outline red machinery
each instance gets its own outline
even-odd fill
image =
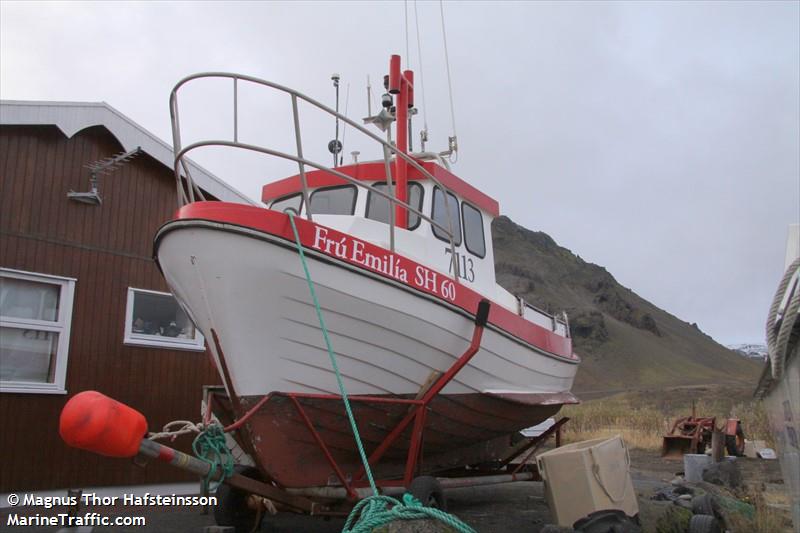
[[[744,454],[745,439],[740,419],[730,418],[724,420],[719,428],[716,424],[716,417],[696,417],[693,404],[693,415],[676,420],[669,433],[663,437],[662,450],[662,457],[669,459],[679,459],[685,454],[702,454],[711,444],[713,431],[717,429],[725,434],[725,449],[730,456],[740,456]]]

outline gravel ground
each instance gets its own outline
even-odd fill
[[[543,484],[538,482],[518,482],[484,487],[452,489],[447,492],[450,511],[481,532],[525,532],[536,533],[551,520],[544,496]],[[213,514],[204,515],[195,507],[102,508],[94,507],[90,509],[109,517],[122,516],[145,516],[148,524],[142,527],[95,527],[93,533],[118,532],[123,533],[202,532],[204,527],[214,524]],[[682,469],[682,462],[662,461],[655,452],[644,452],[633,450],[632,455],[632,476],[639,501],[641,517],[645,531],[652,531],[656,519],[669,506],[669,502],[656,502],[649,499],[660,488],[668,485],[676,472]],[[326,520],[322,518],[283,514],[264,520],[263,532],[288,533],[316,532],[323,533],[340,533],[344,523],[343,519]],[[740,459],[744,481],[754,486],[771,487],[778,492],[782,489],[780,471],[777,461]],[[48,533],[58,531],[58,527],[8,526],[9,513],[15,512],[22,516],[41,514],[54,515],[65,510],[18,507],[14,509],[0,509],[0,532]]]

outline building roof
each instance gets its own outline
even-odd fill
[[[103,126],[113,134],[127,152],[141,146],[143,151],[170,169],[174,168],[173,150],[171,146],[124,115],[105,102],[69,102],[0,100],[0,125],[56,125],[66,137],[70,138],[83,129],[94,126]],[[222,201],[252,204],[256,202],[195,163],[188,160],[189,168],[193,179],[201,188]]]

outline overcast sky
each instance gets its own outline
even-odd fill
[[[503,213],[530,229],[544,231],[586,260],[605,266],[622,284],[724,343],[763,342],[766,312],[782,271],[788,224],[800,222],[800,2],[444,3],[460,157],[453,171],[498,200]],[[167,101],[172,86],[182,77],[198,71],[225,70],[265,78],[297,89],[333,106],[332,72],[342,75],[341,106],[353,119],[366,116],[366,78],[369,74],[376,92],[391,53],[407,54],[403,2],[236,3],[188,2],[33,3],[1,1],[0,6],[0,98],[9,99],[105,101],[152,132],[171,143]],[[415,130],[427,121],[432,149],[444,150],[451,127],[439,2],[417,3],[426,105],[417,118]],[[255,105],[257,112],[242,117],[243,128],[290,147],[286,101]],[[284,176],[263,170],[231,173],[217,154],[198,154],[196,159],[241,190],[258,199],[261,184]],[[325,142],[333,137],[333,123],[313,118],[304,139],[309,151],[325,156]],[[420,75],[413,2],[408,2],[411,67]],[[197,128],[230,121],[223,111],[209,109],[208,116],[196,122]],[[352,132],[345,133],[345,152],[362,148]],[[361,159],[377,157],[364,148]]]

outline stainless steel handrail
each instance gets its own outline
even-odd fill
[[[170,112],[175,158],[174,169],[178,191],[178,207],[195,201],[195,194],[202,199],[202,192],[192,178],[184,157],[191,150],[205,146],[226,146],[240,148],[290,160],[297,162],[308,220],[313,220],[313,214],[310,207],[305,169],[306,165],[331,173],[349,182],[361,185],[358,181],[330,167],[312,162],[303,157],[297,100],[300,99],[337,118],[365,135],[382,146],[387,170],[387,179],[389,194],[373,189],[377,193],[386,198],[392,206],[400,205],[443,231],[448,237],[453,265],[453,277],[458,283],[459,275],[455,250],[453,226],[447,188],[412,157],[399,151],[389,140],[385,141],[354,121],[319,102],[295,90],[270,81],[246,75],[224,72],[206,72],[188,76],[179,81],[174,87],[170,96]],[[297,152],[296,156],[250,144],[238,142],[238,100],[239,80],[270,88],[291,95]],[[211,78],[227,78],[233,80],[233,141],[212,140],[193,143],[184,148],[181,140],[178,104],[178,90],[191,81]],[[395,198],[390,169],[391,165],[390,158],[391,153],[402,159],[439,187],[444,193],[445,212],[447,219],[447,227],[443,226],[412,206]],[[390,246],[393,252],[395,248],[395,226],[393,222],[394,209],[390,209]],[[186,189],[184,189],[182,178],[186,180]]]
[[[223,146],[239,148],[266,154],[272,156],[297,162],[298,164],[311,166],[311,167],[328,172],[341,179],[360,187],[364,187],[363,183],[357,179],[321,164],[282,152],[244,143],[221,140],[210,140],[206,141],[201,141],[188,145],[176,153],[175,172],[179,170],[180,161],[191,151],[201,147],[214,146]],[[386,198],[390,201],[403,206],[413,213],[419,216],[447,234],[451,234],[446,228],[409,204],[398,200],[387,193],[375,188],[370,188],[370,191]]]

